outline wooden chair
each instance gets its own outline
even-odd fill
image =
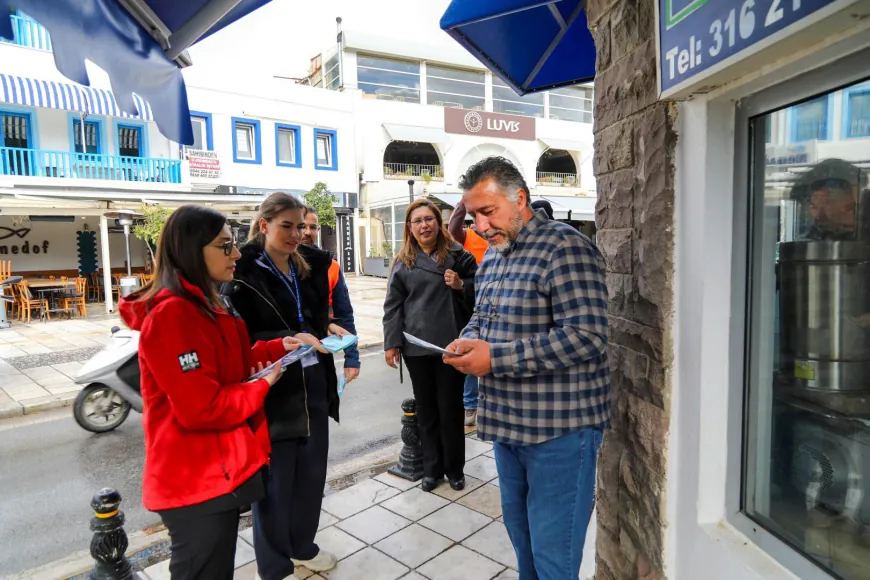
[[[97,272],[88,273],[89,285],[89,300],[93,302],[101,302],[103,299],[103,292],[100,274]]]
[[[33,309],[45,314],[46,318],[50,321],[50,314],[47,300],[39,298],[34,298],[26,281],[22,281],[16,285],[21,299],[19,314],[19,319],[31,323]]]
[[[17,289],[17,285],[14,284],[7,287],[7,291],[14,301],[10,305],[10,315],[9,320],[18,317],[20,321],[21,305],[21,299],[20,294]]]
[[[114,299],[116,303],[120,300],[120,282],[121,274],[112,274],[113,283],[112,288],[112,294]]]
[[[83,277],[79,277],[75,279],[75,285],[74,290],[64,296],[61,300],[63,308],[68,311],[75,309],[80,317],[87,317],[86,296],[87,298],[87,279]]]

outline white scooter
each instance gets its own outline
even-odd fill
[[[108,432],[120,426],[128,416],[131,408],[141,413],[143,408],[143,402],[140,390],[140,371],[138,359],[139,332],[127,329],[123,330],[116,326],[111,329],[112,335],[111,342],[90,359],[81,369],[74,380],[84,387],[75,400],[73,407],[74,418],[82,428],[95,433]]]

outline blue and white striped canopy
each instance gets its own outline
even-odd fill
[[[148,121],[153,120],[152,110],[145,100],[133,93],[133,98],[138,114],[131,115],[120,109],[111,91],[72,84],[0,74],[0,103],[84,112],[88,114],[137,119]]]

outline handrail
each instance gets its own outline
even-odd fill
[[[544,172],[537,172],[536,180],[538,185],[565,187],[572,187],[577,186],[579,181],[577,175],[572,173]]]
[[[17,15],[10,15],[11,22],[13,33],[13,39],[2,39],[0,41],[45,51],[52,51],[52,45],[49,33],[46,28],[31,18]]]
[[[443,168],[439,165],[407,164],[401,163],[384,163],[384,175],[385,179],[403,179],[409,177],[422,177],[428,174],[434,181],[443,181]]]
[[[10,175],[32,177],[48,177],[82,179],[98,179],[118,181],[181,183],[181,161],[176,159],[117,156],[92,153],[80,153],[26,148],[0,147],[0,175]]]

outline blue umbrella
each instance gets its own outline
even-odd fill
[[[174,141],[187,145],[194,143],[185,85],[179,67],[189,65],[190,61],[184,51],[197,41],[221,29],[271,1],[269,0],[0,0],[0,14],[9,14],[14,8],[25,12],[46,28],[51,36],[56,66],[60,72],[73,81],[86,86],[91,85],[85,67],[85,59],[90,60],[108,73],[117,104],[126,113],[136,116],[139,112],[132,93],[149,101],[157,126],[163,134]],[[0,37],[13,38],[12,24],[9,18],[0,18]]]
[[[591,81],[595,75],[595,47],[593,38],[587,27],[587,22],[581,0],[452,0],[440,22],[442,28],[520,95]]]

